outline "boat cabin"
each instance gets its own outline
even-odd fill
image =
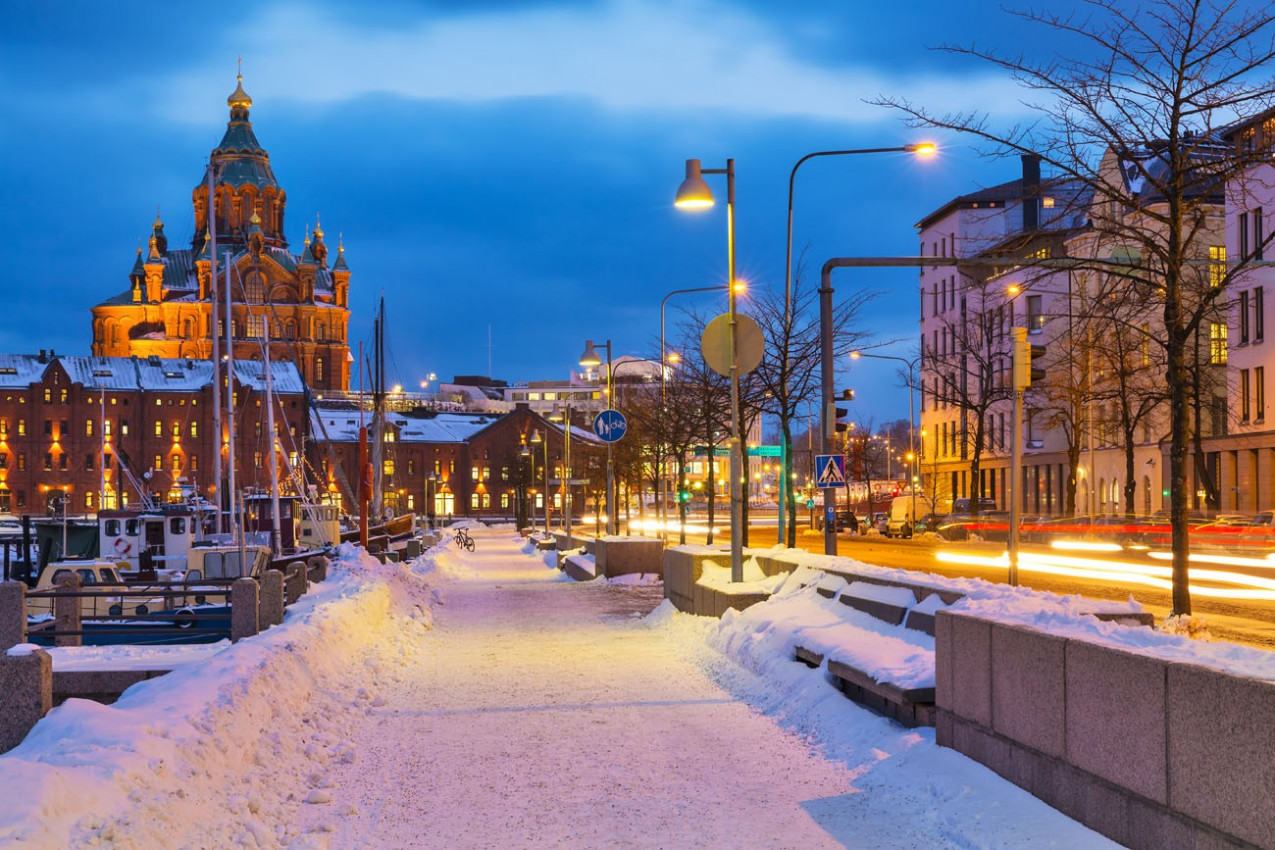
[[[204,536],[204,520],[208,513],[188,505],[166,505],[159,509],[149,510],[103,510],[98,514],[99,551],[103,557],[128,563],[122,569],[127,572],[137,572],[153,580],[156,570],[184,569],[189,551],[194,541]]]
[[[119,573],[120,565],[104,559],[79,561],[61,561],[48,564],[41,571],[33,590],[37,591],[52,590],[63,576],[69,573],[79,574],[83,590],[121,592],[129,589],[122,583]],[[107,615],[112,605],[120,605],[120,597],[96,596],[81,598],[81,615],[84,619]],[[27,597],[27,617],[52,617],[54,602],[53,598]]]

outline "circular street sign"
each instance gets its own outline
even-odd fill
[[[709,322],[702,335],[701,348],[705,361],[718,374],[729,377],[731,361],[730,340],[730,313],[723,313]],[[756,322],[746,315],[736,313],[736,319],[739,374],[743,375],[755,370],[762,360],[764,349],[764,335]]]
[[[593,431],[603,442],[614,443],[622,439],[627,430],[627,420],[620,411],[613,409],[606,409],[597,414],[593,422]]]

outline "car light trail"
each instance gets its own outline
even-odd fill
[[[1019,556],[1019,570],[1039,573],[1107,581],[1140,584],[1167,590],[1172,588],[1172,567],[1107,559],[1021,552]],[[1201,597],[1275,601],[1275,579],[1224,570],[1194,569],[1191,573],[1190,592]],[[942,562],[1002,569],[1008,569],[1008,555],[984,556],[945,550],[936,553],[936,559]],[[1191,559],[1202,562],[1269,569],[1271,564],[1262,560],[1223,556],[1202,555]]]

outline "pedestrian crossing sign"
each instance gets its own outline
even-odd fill
[[[816,486],[822,488],[831,488],[842,487],[846,485],[845,470],[844,466],[845,460],[844,455],[836,454],[832,455],[816,455]]]

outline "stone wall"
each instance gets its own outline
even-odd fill
[[[663,542],[657,538],[603,538],[596,539],[594,552],[598,573],[608,578],[628,574],[645,574],[662,575],[663,569],[662,554],[664,550]]]
[[[1070,816],[1134,850],[1157,850],[1170,847],[1275,847],[1275,808],[1270,801],[1275,782],[1275,684],[962,614],[940,611],[936,617],[936,742],[971,757]]]

